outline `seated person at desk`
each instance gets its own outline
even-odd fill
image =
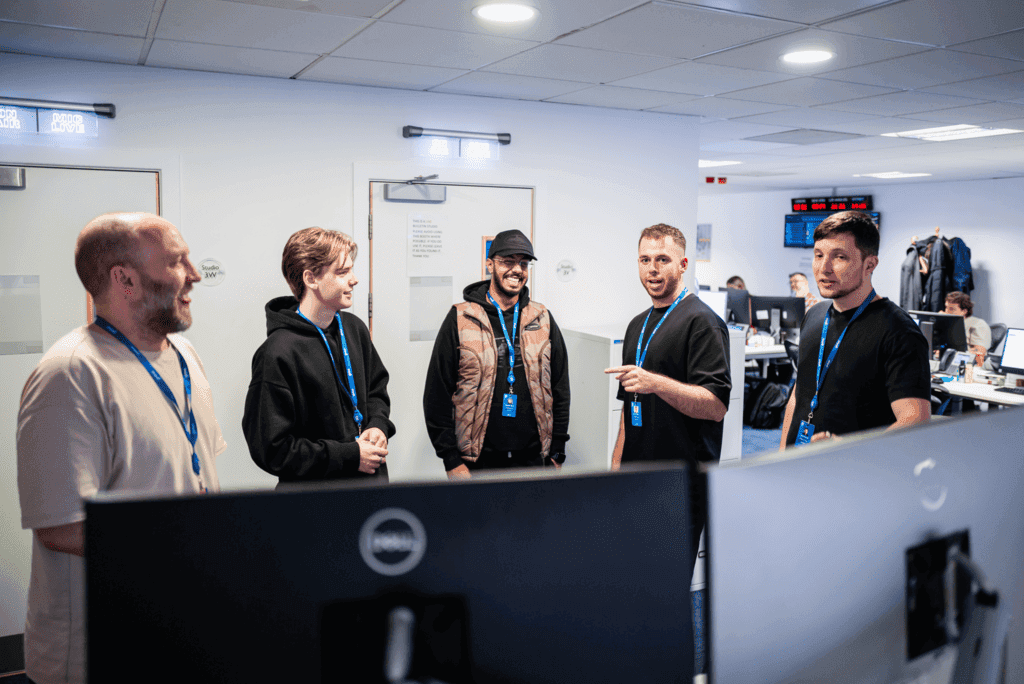
[[[808,281],[806,275],[801,272],[794,272],[789,275],[789,280],[791,291],[793,297],[802,297],[805,301],[805,313],[812,307],[820,301],[818,298],[811,293]]]
[[[745,282],[740,276],[735,275],[727,280],[726,287],[733,289],[746,290]]]
[[[958,291],[953,291],[946,295],[944,313],[963,316],[968,347],[976,356],[976,361],[979,365],[983,363],[992,339],[990,326],[983,320],[972,315],[974,306],[970,297],[965,293]]]

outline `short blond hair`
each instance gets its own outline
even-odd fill
[[[357,257],[357,246],[354,240],[347,234],[318,227],[311,227],[297,231],[291,235],[284,248],[282,256],[282,273],[296,299],[301,301],[306,289],[303,277],[304,272],[308,270],[316,277],[320,277],[324,271],[344,253],[350,254],[353,260]]]
[[[678,229],[667,224],[660,223],[648,227],[642,230],[638,244],[646,239],[658,240],[662,238],[671,238],[676,244],[682,248],[684,255],[686,250],[686,241],[682,232]]]

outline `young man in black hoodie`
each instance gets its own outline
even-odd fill
[[[388,440],[396,431],[389,419],[388,374],[371,341],[366,325],[354,315],[340,312],[352,306],[352,291],[357,282],[353,269],[357,245],[344,233],[312,227],[297,232],[289,238],[282,255],[282,272],[295,297],[277,297],[266,304],[267,338],[253,356],[251,381],[246,398],[242,426],[254,462],[264,470],[279,477],[280,482],[322,480],[375,476],[387,481],[386,457]]]
[[[493,278],[469,285],[463,291],[465,302],[451,308],[437,335],[427,375],[423,403],[428,433],[438,456],[443,460],[449,479],[467,478],[478,469],[549,465],[559,468],[565,458],[564,451],[569,421],[569,384],[565,343],[554,320],[547,308],[529,298],[527,283],[529,262],[535,259],[531,242],[520,230],[501,231],[493,241],[486,261]]]

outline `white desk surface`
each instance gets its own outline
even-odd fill
[[[745,357],[749,359],[766,358],[782,358],[788,356],[785,346],[780,344],[760,347],[750,346],[745,346]]]
[[[996,387],[991,385],[978,383],[969,383],[950,381],[933,387],[940,387],[955,396],[1009,406],[1015,406],[1024,405],[1024,396],[1012,393],[996,391]]]

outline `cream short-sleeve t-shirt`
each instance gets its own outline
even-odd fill
[[[174,393],[180,411],[187,415],[183,377],[175,348],[182,353],[191,377],[191,404],[199,431],[195,450],[200,462],[200,475],[192,471],[191,446],[177,414],[148,372],[127,347],[101,328],[94,325],[78,328],[61,339],[46,353],[25,384],[18,417],[17,438],[18,484],[23,529],[51,527],[84,520],[83,499],[102,491],[191,494],[220,490],[214,460],[227,447],[214,414],[212,394],[202,365],[192,345],[178,334],[167,336],[174,348],[144,354]],[[33,534],[32,564],[25,634],[26,673],[38,684],[84,681],[84,563],[81,557],[47,550]]]

